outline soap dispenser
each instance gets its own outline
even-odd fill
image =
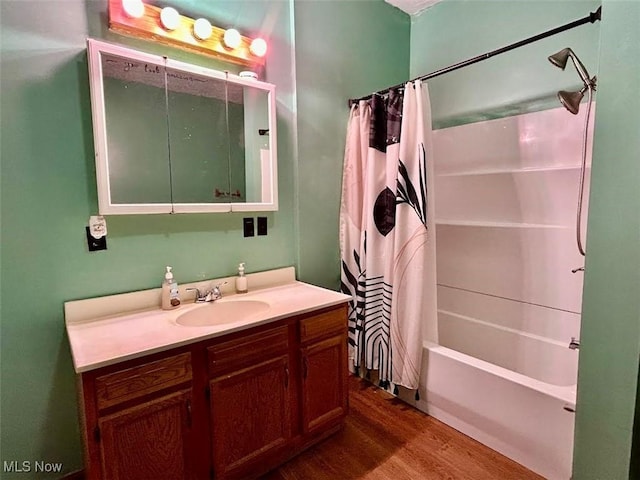
[[[178,285],[173,276],[172,267],[168,266],[166,268],[165,278],[162,284],[162,296],[161,305],[163,310],[170,310],[178,307],[180,304]]]
[[[236,278],[235,288],[237,293],[246,293],[248,290],[248,282],[244,272],[245,272],[245,262],[238,264],[238,275]]]

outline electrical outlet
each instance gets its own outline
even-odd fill
[[[261,236],[266,235],[267,235],[267,229],[268,231],[267,224],[267,217],[257,217],[257,235]]]
[[[106,235],[98,239],[92,236],[90,232],[90,228],[87,226],[85,228],[88,247],[88,250],[92,252],[92,251],[107,250]]]
[[[254,219],[251,217],[245,217],[247,218],[243,218],[243,225],[244,237],[252,237],[255,235],[254,228]]]

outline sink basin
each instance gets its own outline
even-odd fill
[[[269,304],[265,302],[254,300],[232,300],[230,301],[218,301],[196,308],[177,317],[176,323],[183,326],[210,326],[236,322],[241,321],[269,309]]]

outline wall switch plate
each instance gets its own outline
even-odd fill
[[[244,237],[252,237],[255,235],[254,228],[254,219],[251,217],[245,217],[247,218],[243,218],[243,225]]]
[[[90,252],[94,251],[105,250],[107,249],[106,236],[100,238],[96,238],[91,235],[90,231],[90,227],[85,227],[88,249]]]
[[[267,217],[257,217],[257,235],[261,236],[263,235],[267,235],[267,229],[268,231],[267,224]]]

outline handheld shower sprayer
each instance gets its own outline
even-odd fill
[[[561,69],[564,70],[570,57],[573,64],[584,85],[581,90],[573,92],[563,91],[559,91],[557,95],[562,105],[572,114],[578,115],[579,107],[585,92],[589,93],[587,112],[585,122],[582,149],[582,161],[579,188],[578,201],[576,219],[576,238],[578,251],[583,256],[587,256],[582,242],[581,225],[582,211],[587,153],[587,140],[588,130],[593,94],[596,88],[596,76],[590,77],[586,69],[580,60],[571,48],[565,48],[548,57],[549,62]],[[579,271],[584,271],[584,267],[572,270],[573,274]]]
[[[558,98],[564,107],[573,114],[577,115],[580,103],[586,91],[590,89],[590,93],[596,89],[596,76],[591,78],[583,64],[571,48],[565,48],[548,57],[549,61],[560,69],[564,70],[570,57],[573,64],[585,86],[579,91],[574,92],[560,91],[557,93]]]

